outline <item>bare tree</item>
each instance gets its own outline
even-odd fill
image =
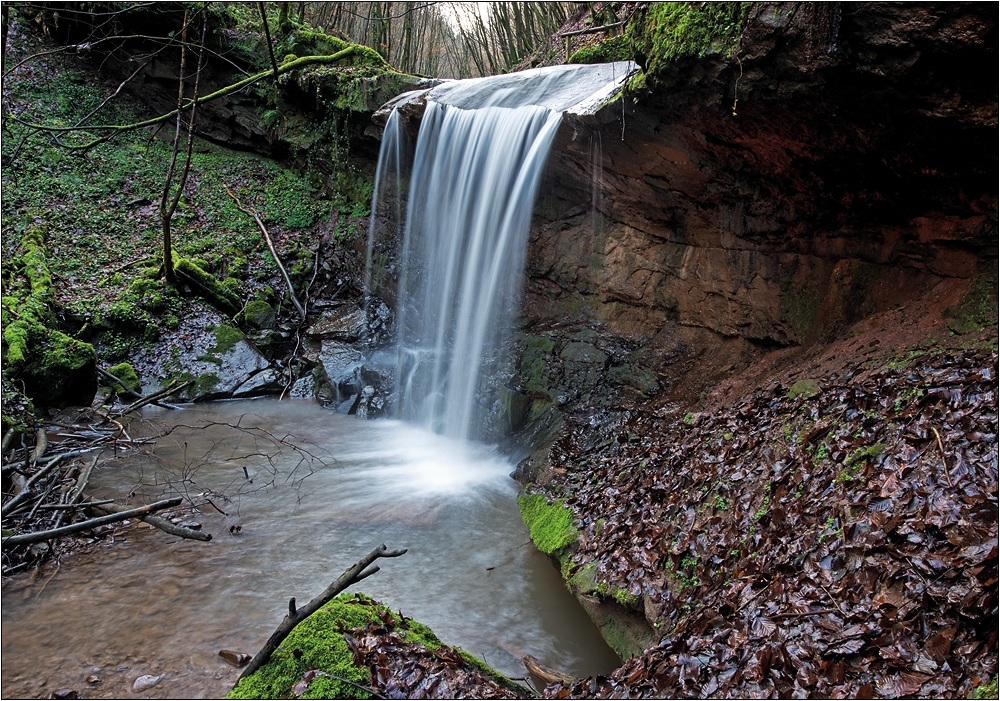
[[[189,10],[185,9],[181,32],[180,61],[175,129],[171,156],[159,205],[163,248],[163,264],[164,276],[170,284],[176,284],[173,262],[171,234],[172,219],[182,196],[190,170],[198,102],[198,92],[203,63],[204,53],[203,49],[199,50],[194,77],[193,94],[190,100],[190,111],[186,128],[183,123],[183,112],[185,104],[185,89],[187,58],[187,37],[189,21]],[[184,159],[176,187],[171,196],[171,191],[177,167],[181,135],[183,129],[187,131]],[[204,47],[207,23],[203,8],[200,46]]]

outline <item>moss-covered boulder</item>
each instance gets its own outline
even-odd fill
[[[122,362],[108,369],[108,373],[121,381],[121,383],[113,382],[111,387],[118,392],[128,392],[139,393],[141,390],[141,382],[133,366],[127,362]]]
[[[297,626],[281,644],[267,663],[254,673],[240,680],[226,699],[286,698],[365,699],[373,697],[372,691],[382,698],[433,698],[455,696],[461,698],[528,698],[530,693],[464,651],[444,645],[427,626],[396,613],[380,603],[362,594],[342,594]],[[401,671],[419,669],[421,673],[405,674]]]
[[[93,346],[35,322],[21,319],[7,325],[3,334],[6,371],[24,387],[24,393],[38,404],[51,407],[89,406],[95,396],[97,388],[96,369],[97,357]]]

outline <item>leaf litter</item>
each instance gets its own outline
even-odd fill
[[[573,565],[595,565],[599,588],[631,595],[632,606],[663,634],[659,643],[610,674],[546,688],[546,698],[744,697],[749,698],[862,697],[964,697],[997,674],[997,355],[996,351],[926,353],[901,369],[893,364],[864,372],[858,367],[820,379],[818,396],[796,396],[779,382],[757,390],[736,405],[695,416],[658,416],[640,407],[602,414],[598,432],[592,415],[574,425],[549,452],[554,470],[546,489],[565,498],[581,531]]]

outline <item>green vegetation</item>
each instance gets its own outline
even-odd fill
[[[531,538],[538,550],[548,555],[556,556],[574,543],[577,537],[577,532],[573,524],[572,511],[563,504],[562,500],[556,500],[550,504],[543,495],[523,493],[516,498],[522,518],[528,527]]]
[[[344,638],[345,633],[358,631],[368,624],[384,625],[387,620],[402,633],[405,640],[419,643],[434,650],[442,645],[430,629],[409,619],[403,619],[384,606],[361,594],[342,594],[293,629],[264,666],[253,674],[241,680],[227,697],[235,699],[290,698],[293,694],[292,688],[308,670],[319,670],[330,676],[316,676],[300,698],[368,699],[372,695],[355,685],[367,686],[370,680],[368,670],[354,664],[353,656]]]
[[[355,664],[353,654],[345,641],[345,634],[359,635],[367,625],[379,626],[401,635],[404,641],[434,651],[443,648],[444,644],[429,627],[392,611],[384,605],[361,593],[340,595],[295,627],[264,666],[239,682],[226,697],[230,699],[289,698],[322,699],[365,699],[373,697],[364,689],[371,683],[368,670]],[[503,686],[522,692],[526,691],[465,650],[454,648],[466,663],[484,673]],[[299,685],[309,671],[313,672],[304,690]]]
[[[876,458],[884,452],[886,446],[882,443],[876,443],[869,446],[859,448],[853,451],[844,462],[844,467],[838,474],[836,480],[839,483],[846,483],[851,481],[860,473],[864,466]]]
[[[572,64],[590,64],[632,60],[634,52],[631,39],[623,34],[577,50],[568,58],[567,63]]]
[[[336,242],[353,247],[357,219],[368,215],[373,176],[349,161],[344,119],[334,111],[322,115],[286,103],[287,89],[277,91],[259,74],[270,72],[256,7],[210,6],[210,27],[218,27],[226,58],[257,71],[260,82],[245,82],[244,92],[261,100],[260,116],[275,128],[274,135],[294,145],[306,133],[303,149],[314,173],[307,178],[264,158],[197,142],[192,158],[190,177],[171,224],[179,286],[166,285],[160,278],[161,227],[157,210],[170,150],[169,140],[142,130],[121,131],[113,140],[83,151],[67,151],[46,135],[12,121],[1,147],[4,158],[3,241],[24,241],[16,257],[12,245],[6,245],[3,274],[5,354],[22,365],[39,363],[38,353],[28,357],[26,342],[43,339],[59,358],[79,359],[62,337],[45,335],[30,325],[55,326],[57,309],[62,330],[94,345],[103,362],[110,364],[128,357],[178,326],[191,304],[184,296],[192,292],[229,316],[237,317],[246,299],[260,300],[250,315],[238,317],[238,322],[273,326],[277,312],[260,306],[272,300],[278,272],[253,219],[240,211],[227,193],[227,188],[262,217],[284,254],[288,248],[303,251],[309,262],[303,284],[311,280],[318,231],[336,215]],[[34,60],[29,81],[13,74],[4,85],[13,110],[23,118],[58,128],[77,124],[130,125],[139,122],[139,110],[124,94],[109,102],[102,84],[70,58],[54,55]],[[308,74],[313,84],[327,83],[322,104],[329,106],[339,90],[350,84],[354,103],[380,76],[394,75],[376,52],[296,25],[285,37],[299,56],[280,65],[286,86]],[[97,128],[60,137],[64,143],[83,145],[103,133]],[[137,7],[135,21],[146,10]]]
[[[998,677],[994,677],[991,682],[979,686],[974,690],[974,699],[996,699],[1000,698],[1000,688],[998,688]]]
[[[816,380],[808,379],[799,380],[792,384],[788,391],[787,395],[790,399],[800,397],[804,399],[812,398],[820,393],[820,385]]]
[[[996,259],[981,265],[972,279],[969,289],[956,306],[948,310],[947,315],[951,317],[949,328],[955,333],[969,333],[997,327],[998,321],[998,264]]]
[[[741,36],[746,24],[750,3],[728,2],[707,3],[664,2],[652,3],[648,10],[631,21],[626,32],[637,52],[646,57],[647,73],[657,74],[669,64],[683,58],[692,57],[700,58],[710,54],[733,55],[738,48]]]
[[[123,362],[109,368],[108,373],[120,380],[124,384],[112,383],[112,388],[120,392],[125,391],[129,391],[137,393],[141,392],[141,383],[135,370],[131,364],[127,362]]]
[[[96,352],[93,346],[53,328],[56,320],[54,289],[46,248],[44,227],[33,223],[25,232],[21,242],[20,253],[4,270],[3,279],[6,293],[2,301],[5,307],[3,334],[5,373],[19,380],[26,395],[42,406],[66,406],[72,404],[89,404],[96,391]]]

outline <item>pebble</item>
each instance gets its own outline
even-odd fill
[[[52,693],[52,698],[57,699],[79,699],[79,694],[76,689],[66,688],[57,690]]]
[[[102,682],[102,678],[95,674],[91,674],[86,677],[86,683],[93,685],[99,684]]]
[[[241,667],[249,663],[251,657],[249,654],[226,649],[222,649],[218,653],[225,661],[234,666]]]
[[[142,692],[156,685],[163,679],[163,675],[140,675],[134,682],[132,688],[133,692]]]

